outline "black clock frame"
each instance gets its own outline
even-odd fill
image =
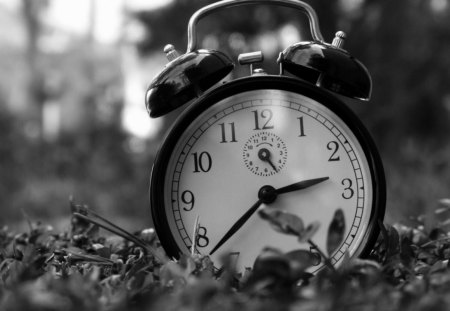
[[[383,165],[375,144],[368,131],[356,115],[338,97],[311,84],[298,79],[282,76],[263,75],[243,78],[228,82],[210,90],[197,99],[179,116],[166,136],[156,156],[153,166],[150,181],[150,204],[152,216],[156,232],[165,251],[170,257],[179,258],[182,252],[175,241],[167,221],[164,203],[164,182],[169,159],[178,140],[182,134],[197,116],[207,109],[223,99],[236,94],[248,91],[262,89],[275,89],[289,91],[300,94],[315,100],[322,104],[340,117],[353,133],[359,142],[368,161],[372,178],[373,192],[373,205],[367,230],[361,243],[355,255],[364,258],[371,252],[380,232],[379,221],[383,222],[386,202],[386,186]]]

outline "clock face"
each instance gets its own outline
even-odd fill
[[[275,79],[272,84],[267,76],[258,83],[248,80],[221,87],[212,96],[203,98],[180,118],[167,138],[156,160],[152,176],[151,197],[153,215],[157,232],[166,251],[172,256],[190,252],[194,242],[196,252],[210,256],[218,268],[225,255],[233,256],[238,270],[252,267],[255,259],[265,247],[274,247],[284,252],[300,249],[310,250],[309,244],[299,242],[297,238],[276,231],[256,212],[230,234],[228,232],[250,208],[277,210],[297,215],[307,224],[318,221],[321,225],[312,239],[319,248],[326,250],[328,228],[336,211],[342,210],[345,222],[345,231],[340,245],[330,256],[332,264],[339,265],[347,251],[351,257],[361,254],[377,233],[374,224],[384,211],[382,167],[374,158],[375,151],[361,126],[339,101],[328,96],[323,96],[296,81]],[[258,194],[265,185],[276,189],[303,181],[316,180],[321,181],[307,188],[279,194],[273,202],[259,200]],[[309,271],[316,272],[324,265],[320,259]],[[196,227],[196,241],[192,241]]]

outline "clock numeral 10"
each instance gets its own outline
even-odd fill
[[[231,140],[228,141],[227,138],[226,127],[225,123],[222,123],[218,124],[221,128],[221,139],[220,143],[237,142],[236,138],[235,129],[235,123],[233,122],[229,123],[228,123],[230,130],[230,132],[229,132]]]
[[[252,113],[254,114],[255,126],[254,130],[263,130],[274,129],[274,125],[270,123],[273,117],[273,113],[272,110],[268,109],[264,109],[259,112],[259,110],[253,110]],[[260,125],[260,118],[262,122],[266,121],[265,122],[262,127],[261,129]]]
[[[192,154],[194,162],[194,173],[205,172],[206,172],[210,171],[212,164],[212,160],[211,156],[208,152],[204,151],[199,154],[197,152],[193,153]]]

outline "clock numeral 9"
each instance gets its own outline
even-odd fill
[[[259,112],[259,110],[256,110],[252,111],[254,115],[255,125],[254,131],[255,130],[263,130],[274,129],[274,125],[270,124],[273,117],[273,113],[272,110],[268,109],[264,109]],[[261,129],[260,125],[260,119],[265,120],[265,122]]]
[[[191,211],[194,207],[195,199],[194,195],[191,191],[187,190],[186,190],[182,192],[181,199],[182,202],[187,205],[187,207],[183,207],[183,210],[187,211]]]
[[[231,139],[229,142],[227,139],[226,128],[225,123],[222,123],[218,124],[221,128],[221,139],[220,143],[237,142],[236,138],[235,129],[235,123],[233,122],[229,123],[228,124],[230,128],[230,133]]]
[[[352,180],[348,178],[344,178],[341,183],[345,188],[344,187],[344,192],[342,193],[342,197],[345,199],[350,199],[353,197],[354,193],[354,191],[352,187]]]
[[[339,145],[337,141],[332,141],[327,144],[327,149],[331,151],[332,151],[332,153],[328,161],[340,161],[340,158],[338,154],[337,156],[337,153],[339,149]]]
[[[196,152],[192,154],[194,161],[194,173],[205,172],[209,172],[211,168],[212,164],[212,160],[211,156],[208,152],[204,151],[199,154]]]

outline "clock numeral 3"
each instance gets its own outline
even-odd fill
[[[255,126],[254,130],[263,130],[274,129],[274,125],[270,124],[273,117],[273,113],[272,110],[268,109],[264,109],[260,111],[260,114],[258,110],[253,110],[252,113],[254,114]],[[263,122],[265,119],[265,122],[262,127],[261,129],[260,125],[260,118]]]
[[[339,149],[339,145],[337,141],[332,141],[327,144],[327,149],[331,151],[332,151],[332,153],[328,161],[340,161],[340,158],[338,154],[337,156],[337,153]]]
[[[345,188],[344,187],[344,192],[342,193],[342,197],[345,199],[349,199],[353,197],[354,193],[354,191],[352,188],[352,180],[348,178],[344,178],[341,183]]]
[[[199,154],[196,152],[192,154],[194,161],[194,173],[205,172],[209,172],[211,168],[212,164],[212,160],[211,156],[208,152],[204,151]]]
[[[225,123],[222,123],[218,124],[221,128],[221,139],[220,143],[237,142],[236,138],[235,129],[235,123],[233,122],[229,123],[228,124],[230,129],[230,133],[231,139],[229,142],[227,139],[226,127]]]
[[[187,190],[186,190],[182,192],[181,199],[182,202],[187,205],[187,207],[183,207],[183,210],[187,211],[191,211],[194,207],[195,199],[194,195],[191,191]]]

